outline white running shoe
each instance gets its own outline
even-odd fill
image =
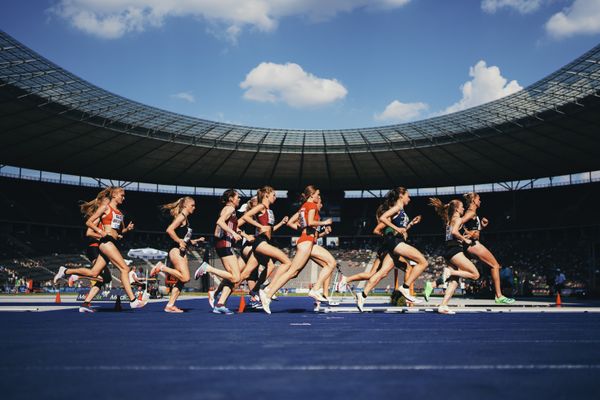
[[[84,305],[82,304],[79,308],[79,313],[92,313],[97,312],[90,306]]]
[[[215,306],[215,296],[216,290],[209,290],[208,293],[208,301],[211,308],[214,308]]]
[[[348,284],[345,276],[342,276],[340,280],[337,285],[336,289],[339,293],[343,293],[347,291],[348,289]]]
[[[452,310],[446,305],[440,305],[438,308],[438,313],[450,315],[456,314],[456,312]]]
[[[79,278],[79,276],[75,274],[74,274],[69,277],[68,282],[69,286],[73,286],[75,283]]]
[[[323,296],[323,295],[320,291],[316,291],[311,289],[308,293],[308,295],[314,299],[319,302],[327,302],[328,300],[327,298]]]
[[[164,309],[165,312],[168,313],[182,313],[185,312],[174,305],[171,305],[167,304]]]
[[[274,293],[271,297],[271,300],[275,301],[279,301],[278,296],[277,297]]]
[[[195,280],[197,280],[206,273],[209,266],[210,265],[205,262],[203,262],[198,268],[195,272],[194,276]]]
[[[67,268],[63,266],[61,266],[56,274],[53,279],[53,283],[55,284],[59,281],[58,280],[66,278],[65,277],[65,272]]]
[[[410,290],[409,288],[405,288],[402,286],[401,285],[398,289],[408,302],[415,304],[420,304],[423,302],[410,294]]]
[[[270,305],[271,300],[267,295],[263,289],[259,290],[259,295],[263,309],[267,314],[271,314]]]
[[[365,299],[362,294],[363,293],[359,293],[356,298],[356,304],[358,309],[361,313],[365,311],[364,310]]]
[[[143,301],[136,298],[135,300],[130,302],[130,308],[132,309],[143,308],[146,304],[147,303]]]
[[[336,306],[340,305],[340,302],[336,300],[334,300],[330,298],[328,298],[327,302],[329,306]]]

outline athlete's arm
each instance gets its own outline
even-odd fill
[[[297,230],[299,227],[298,223],[299,217],[299,212],[297,212],[291,217],[290,217],[286,225],[292,229]]]
[[[230,234],[236,241],[241,240],[241,236],[236,232],[228,226],[226,222],[231,216],[235,212],[235,208],[231,206],[225,206],[222,210],[219,217],[217,221],[217,225],[224,231]]]
[[[253,217],[260,212],[264,211],[267,208],[262,204],[258,204],[258,205],[254,207],[248,211],[243,215],[241,219],[245,222],[250,224],[257,228],[260,232],[266,232],[268,229],[268,227],[262,225],[256,221]]]
[[[461,242],[471,245],[471,240],[460,233],[460,228],[462,224],[462,220],[459,216],[455,216],[452,218],[451,225],[451,234],[457,239]]]
[[[278,224],[273,227],[273,230],[274,232],[281,228],[282,226],[287,224],[289,220],[289,217],[287,216],[285,216]]]
[[[422,217],[420,216],[422,215],[418,215],[411,220],[407,226],[407,230],[408,230],[413,226],[421,222]]]
[[[101,237],[101,238],[107,235],[106,231],[98,226],[98,221],[101,217],[106,211],[109,205],[102,205],[90,216],[86,222],[86,226]]]
[[[182,212],[175,217],[171,224],[167,227],[166,231],[170,238],[178,244],[181,251],[186,249],[186,244],[183,239],[178,237],[175,231],[176,228],[180,226],[184,222],[186,217],[184,213]]]
[[[398,213],[403,209],[401,204],[397,204],[392,207],[384,213],[383,213],[379,219],[380,222],[393,229],[400,234],[404,236],[406,235],[406,228],[401,228],[392,223],[391,220],[392,216]]]

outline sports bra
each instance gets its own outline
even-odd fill
[[[271,209],[267,209],[265,212],[260,215],[257,216],[256,219],[258,223],[264,226],[269,226],[273,227],[275,224],[275,218],[274,213]],[[256,228],[256,235],[260,234],[260,230]]]
[[[481,229],[481,222],[480,218],[476,215],[471,219],[469,220],[464,223],[463,228],[470,231],[480,231]]]
[[[406,229],[407,228],[410,221],[410,219],[404,210],[400,210],[400,212],[393,217],[391,222],[398,227]],[[390,235],[390,234],[394,235],[398,232],[392,228],[388,226],[384,229],[384,234],[386,235]]]
[[[120,229],[124,220],[124,215],[119,211],[114,209],[108,204],[108,209],[102,217],[101,221],[104,226],[109,226],[113,229],[117,230]]]

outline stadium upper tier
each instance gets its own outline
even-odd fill
[[[190,117],[158,109],[129,100],[99,88],[64,70],[0,31],[0,163],[55,172],[115,179],[177,185],[251,188],[269,183],[279,189],[297,189],[311,182],[325,189],[377,189],[401,185],[410,187],[449,186],[517,180],[588,171],[600,169],[600,45],[549,76],[511,96],[457,113],[410,123],[361,129],[327,130],[300,130],[259,128],[227,124]]]

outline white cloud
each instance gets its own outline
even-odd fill
[[[497,66],[492,66],[488,67],[485,61],[481,60],[475,66],[470,68],[469,75],[473,78],[461,85],[462,99],[458,102],[452,105],[440,114],[446,114],[459,111],[498,99],[517,92],[522,89],[516,80],[509,81],[503,77],[500,70]]]
[[[482,0],[481,5],[482,10],[488,13],[492,14],[502,8],[511,8],[517,11],[522,14],[532,13],[538,10],[543,2],[543,0]]]
[[[182,92],[169,96],[176,99],[183,100],[190,103],[195,103],[195,98],[193,94],[189,92]]]
[[[246,26],[266,32],[275,30],[280,19],[291,16],[306,16],[316,21],[329,19],[342,12],[349,12],[357,8],[384,9],[396,9],[405,5],[411,0],[227,0],[59,0],[57,4],[50,8],[51,12],[65,19],[75,27],[89,34],[108,39],[118,38],[130,32],[141,32],[148,28],[161,26],[168,17],[194,17],[201,18],[220,27],[224,33],[222,36],[233,42]]]
[[[374,119],[378,121],[391,122],[404,122],[416,119],[421,116],[424,111],[428,110],[429,106],[426,104],[421,102],[413,103],[403,103],[397,100],[395,100],[389,104],[382,113],[374,115]]]
[[[600,0],[575,0],[571,7],[569,7],[551,17],[547,22],[545,26],[547,33],[556,38],[562,38],[582,34],[593,34],[600,33]]]
[[[306,72],[297,64],[293,63],[279,64],[263,62],[248,73],[245,80],[240,85],[241,89],[245,89],[244,98],[261,102],[283,102],[295,108],[324,105],[344,98],[347,93],[346,88],[335,79],[323,79]]]

